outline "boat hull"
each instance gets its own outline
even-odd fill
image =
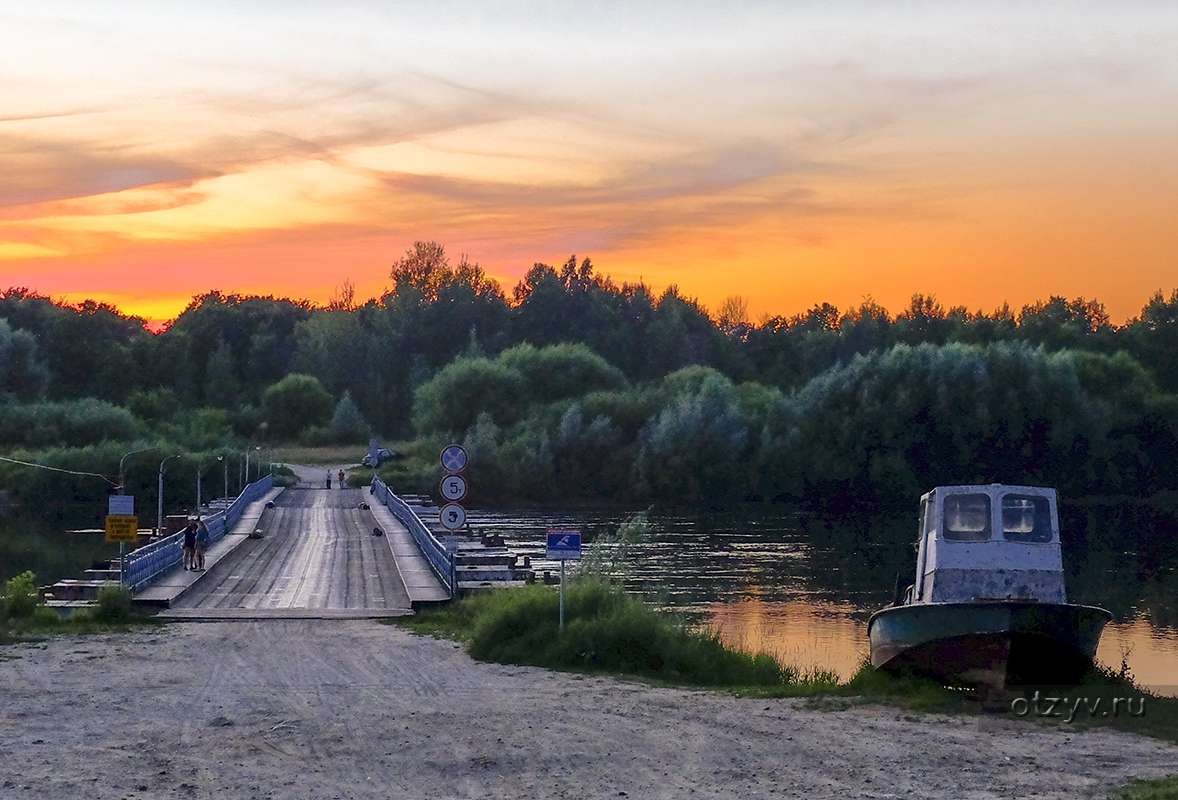
[[[872,616],[868,628],[872,665],[892,672],[911,670],[940,679],[986,685],[1001,689],[1013,685],[1042,685],[1075,683],[1091,666],[1102,631],[1113,616],[1106,610],[1089,606],[1008,600],[959,603],[910,604],[885,608]]]

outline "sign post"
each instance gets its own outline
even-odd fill
[[[119,542],[120,558],[120,585],[125,585],[125,544],[129,542],[133,543],[137,542],[138,532],[138,520],[134,513],[134,495],[111,495],[108,502],[108,514],[105,519],[105,542]]]
[[[581,532],[577,529],[550,529],[547,533],[547,548],[546,557],[550,560],[559,560],[561,565],[560,600],[559,623],[563,628],[565,613],[565,561],[581,558]]]
[[[468,489],[467,481],[462,474],[468,462],[468,454],[460,444],[450,444],[440,452],[440,462],[447,475],[441,480],[440,493],[447,502],[439,511],[440,521],[443,527],[452,532],[460,529],[466,524],[466,510],[459,502],[466,496]],[[457,541],[456,537],[450,537],[453,541],[446,546],[450,559],[451,585],[451,594],[457,593],[457,576],[456,569]]]

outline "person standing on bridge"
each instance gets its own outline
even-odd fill
[[[205,571],[205,554],[209,544],[210,534],[206,524],[198,517],[195,523],[199,526],[195,537],[195,564],[194,568],[198,571]]]
[[[331,486],[332,476],[330,470],[326,472],[326,488],[331,490]]]
[[[195,570],[197,566],[197,542],[199,529],[203,527],[207,538],[207,528],[198,517],[190,520],[188,524],[183,531],[183,537],[182,546],[184,554],[183,559],[185,570]]]
[[[339,488],[345,488],[345,473],[341,468],[338,473]]]

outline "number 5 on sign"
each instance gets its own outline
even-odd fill
[[[463,507],[454,503],[450,503],[440,508],[440,519],[442,526],[449,530],[456,530],[462,527],[465,523],[466,513]]]
[[[452,502],[460,500],[467,494],[467,484],[464,478],[460,475],[449,475],[443,479],[440,487],[441,493],[445,499]]]

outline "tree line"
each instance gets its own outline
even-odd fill
[[[714,315],[673,287],[657,294],[644,284],[617,284],[574,256],[560,266],[535,264],[509,294],[464,256],[453,264],[439,244],[420,241],[390,268],[391,291],[359,304],[347,282],[325,308],[288,299],[207,292],[157,333],[105,303],[68,305],[17,287],[0,293],[0,451],[25,453],[163,440],[191,451],[286,441],[363,443],[370,434],[411,444],[400,449],[428,453],[440,442],[463,441],[472,450],[471,484],[486,495],[557,499],[571,496],[685,500],[814,498],[905,501],[934,484],[991,481],[1046,483],[1073,494],[1152,494],[1178,490],[1170,465],[1178,426],[1178,291],[1149,297],[1138,317],[1117,327],[1097,301],[1056,297],[1015,310],[1005,306],[990,313],[943,305],[919,293],[895,316],[869,298],[846,312],[824,303],[798,315],[749,321],[744,300],[730,297]],[[393,479],[426,486],[436,477],[426,461],[389,466]]]

